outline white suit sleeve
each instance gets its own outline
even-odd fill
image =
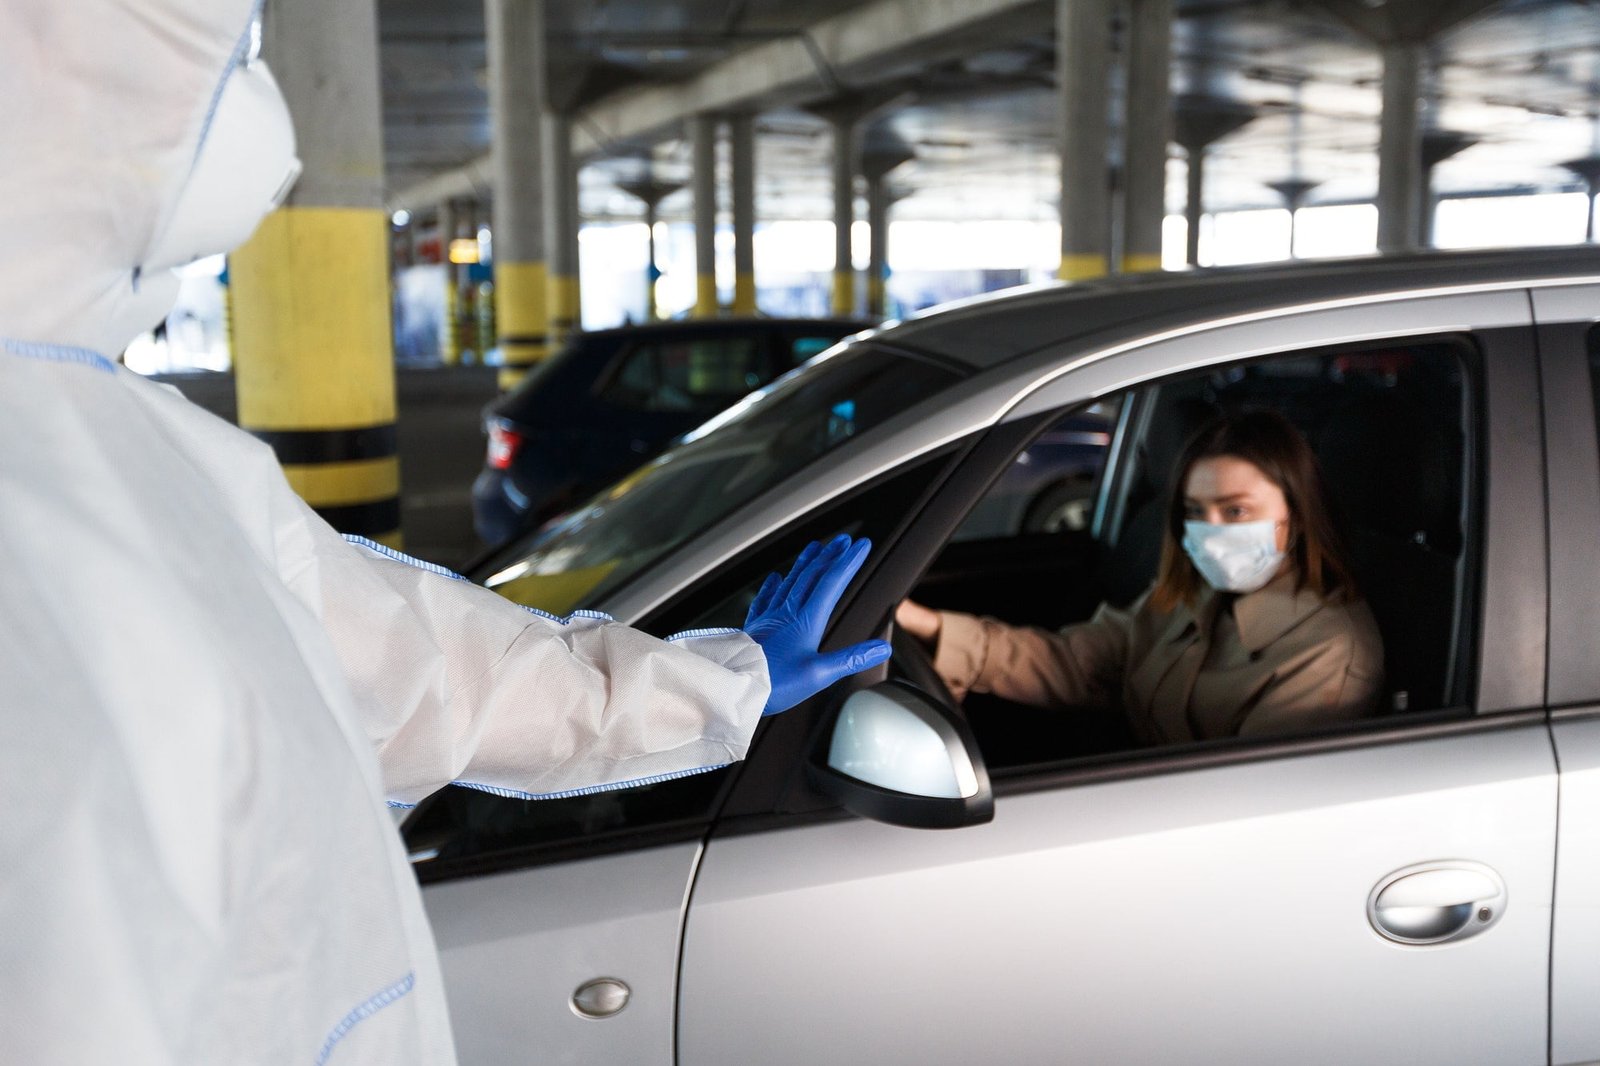
[[[562,620],[527,610],[457,576],[371,544],[349,543],[292,494],[277,522],[279,558],[291,589],[320,615],[356,697],[367,734],[378,754],[388,798],[395,805],[412,804],[451,781],[509,795],[543,797],[665,779],[727,764],[744,756],[769,692],[765,658],[758,645],[738,630],[705,631],[663,641],[595,614]]]

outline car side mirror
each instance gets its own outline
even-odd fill
[[[917,828],[953,828],[990,822],[993,816],[993,798],[987,771],[971,731],[963,720],[919,689],[902,681],[889,681],[852,693],[839,708],[825,753],[819,751],[807,766],[811,781],[822,792],[856,815],[892,824]]]

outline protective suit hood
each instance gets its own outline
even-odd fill
[[[260,0],[13,0],[0,9],[0,134],[0,327],[0,338],[12,343],[86,349],[114,357],[140,332],[160,323],[174,300],[177,284],[171,269],[202,255],[226,251],[247,237],[298,169],[286,107],[263,66],[247,67]]]

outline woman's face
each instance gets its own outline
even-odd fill
[[[1291,514],[1282,490],[1255,465],[1236,456],[1215,456],[1199,459],[1191,466],[1184,485],[1186,520],[1225,524],[1267,521],[1275,522],[1276,544],[1278,551],[1286,551],[1289,538]]]

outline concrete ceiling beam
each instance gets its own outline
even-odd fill
[[[841,87],[858,89],[902,77],[918,69],[997,44],[1048,32],[1054,21],[1054,0],[876,0],[815,24],[800,33],[742,49],[681,84],[620,91],[576,113],[573,151],[579,158],[612,151],[617,145],[671,133],[687,118],[702,113],[800,106],[838,95]],[[489,162],[486,157],[391,194],[389,210],[430,205],[451,195],[484,195]]]

